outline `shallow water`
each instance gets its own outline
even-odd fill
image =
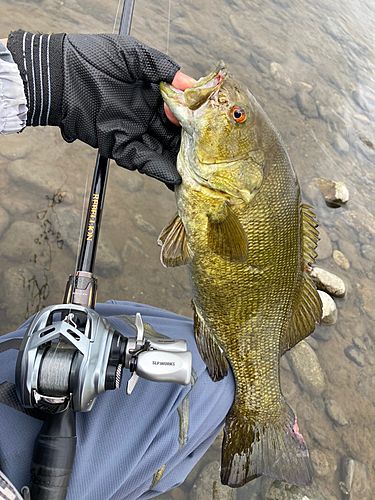
[[[375,478],[374,432],[375,406],[374,386],[375,300],[375,203],[373,193],[375,183],[374,74],[375,59],[374,10],[371,0],[364,1],[240,0],[229,1],[197,0],[149,2],[137,0],[132,35],[166,52],[169,40],[169,54],[179,62],[185,72],[198,77],[210,71],[219,59],[226,61],[231,71],[253,91],[283,137],[298,175],[305,199],[315,206],[324,237],[319,265],[340,275],[348,286],[345,299],[336,299],[339,315],[337,324],[331,327],[319,327],[310,341],[324,376],[324,388],[302,383],[302,375],[296,377],[287,360],[283,361],[282,378],[284,393],[298,414],[300,427],[312,452],[315,472],[314,489],[305,493],[308,498],[345,498],[338,485],[343,479],[342,465],[347,457],[356,460],[351,499],[370,499]],[[0,147],[0,266],[2,283],[0,308],[2,332],[16,327],[24,318],[41,307],[61,300],[67,276],[74,268],[85,183],[90,183],[95,155],[85,144],[64,144],[57,129],[25,130],[20,136],[2,137]],[[157,182],[113,165],[109,179],[97,265],[100,301],[112,298],[135,300],[190,315],[190,286],[184,269],[165,270],[161,267],[155,238],[174,212],[174,195]],[[38,0],[28,2],[0,0],[0,37],[19,27],[35,31],[112,32],[117,3],[111,0]],[[207,454],[182,487],[168,494],[163,498],[224,498],[225,492],[217,493],[206,476],[198,478],[206,463],[219,459],[219,445]],[[344,208],[328,208],[312,180],[317,177],[343,181],[349,189],[351,199]],[[236,492],[237,498],[302,498],[297,491],[266,493],[270,482],[258,480]],[[345,425],[335,424],[327,412],[332,399],[347,421]],[[335,248],[344,253],[350,263],[349,269],[341,269],[331,257]],[[346,357],[350,346],[357,354],[357,363]]]

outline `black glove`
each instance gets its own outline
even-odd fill
[[[97,35],[34,35],[20,30],[9,34],[8,46],[23,78],[29,108],[27,125],[55,125],[60,127],[64,139],[69,142],[79,139],[93,147],[98,148],[101,155],[113,159],[121,166],[144,173],[172,185],[180,183],[181,179],[175,167],[181,132],[165,116],[158,82],[163,81],[171,82],[179,67],[169,57],[154,49],[144,45],[133,38],[107,34]]]

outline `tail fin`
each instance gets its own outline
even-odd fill
[[[221,478],[222,483],[234,487],[239,487],[258,476],[264,475],[300,486],[309,484],[311,480],[311,465],[307,448],[304,440],[298,429],[297,420],[291,408],[285,403],[285,416],[283,421],[262,424],[249,420],[233,408],[227,417],[224,432],[224,438],[222,448],[222,455]]]

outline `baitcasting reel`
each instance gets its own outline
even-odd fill
[[[69,404],[74,411],[90,411],[99,393],[119,388],[124,367],[133,373],[127,385],[127,394],[131,393],[139,377],[154,381],[178,383],[184,385],[190,384],[191,376],[192,357],[185,340],[150,340],[145,338],[141,315],[137,313],[135,323],[137,333],[136,337],[127,338],[115,330],[106,319],[102,318],[95,310],[75,304],[60,304],[47,307],[36,314],[25,335],[18,355],[16,373],[16,389],[21,404],[27,408],[34,408],[51,413],[58,413],[67,409]]]

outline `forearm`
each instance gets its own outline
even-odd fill
[[[19,132],[25,127],[27,116],[27,108],[26,97],[24,91],[23,83],[17,66],[14,62],[10,53],[6,46],[8,39],[0,39],[0,86],[1,90],[0,95],[0,135]]]

